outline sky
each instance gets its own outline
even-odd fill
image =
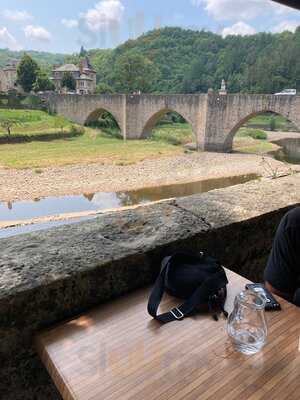
[[[231,34],[250,35],[260,31],[281,32],[285,30],[294,31],[300,23],[300,12],[274,3],[270,0],[97,0],[0,0],[0,48],[8,48],[12,50],[34,50],[61,53],[69,53],[78,52],[82,44],[86,49],[97,48],[109,48],[114,47],[128,39],[133,39],[143,33],[155,28],[167,26],[178,26],[198,30],[204,29],[218,33],[224,37]]]

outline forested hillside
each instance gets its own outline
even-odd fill
[[[155,93],[186,93],[207,92],[208,88],[219,89],[222,78],[226,80],[230,92],[274,93],[285,88],[295,88],[300,78],[300,27],[295,33],[285,32],[280,34],[262,33],[250,36],[230,36],[223,38],[219,35],[205,31],[186,30],[179,28],[164,28],[150,32],[134,40],[130,40],[113,50],[94,49],[87,52],[97,72],[98,86],[98,92],[130,92],[138,90]],[[66,62],[78,62],[80,57],[78,54],[64,56],[57,54],[30,52],[33,58],[48,67],[52,64]],[[0,67],[9,58],[19,58],[22,53],[0,50]]]
[[[300,78],[300,27],[295,33],[285,32],[280,34],[262,33],[246,37],[236,36],[229,36],[225,38],[210,32],[199,32],[177,28],[165,28],[150,32],[135,40],[128,41],[107,55],[98,69],[99,77],[101,81],[120,91],[127,89],[127,84],[122,78],[121,72],[118,67],[120,62],[130,64],[139,53],[153,64],[148,77],[152,87],[146,88],[152,92],[183,92],[187,93],[206,92],[210,87],[218,89],[223,78],[227,81],[229,92],[242,92],[273,93],[281,90],[286,87],[294,88]]]
[[[53,64],[62,64],[64,61],[66,56],[62,54],[57,54],[44,52],[32,51],[26,51],[30,56],[42,66],[43,66],[45,70],[50,71]],[[6,49],[0,49],[0,68],[3,67],[12,59],[20,60],[25,52],[21,51],[13,51]]]

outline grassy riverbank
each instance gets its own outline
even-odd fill
[[[32,135],[40,136],[53,133],[68,132],[72,128],[73,124],[62,116],[54,115],[50,115],[44,111],[34,110],[20,110],[0,109],[0,137],[7,136],[7,132],[1,125],[1,121],[11,121],[12,123],[11,131],[12,136],[34,136]]]
[[[293,124],[284,117],[280,115],[276,115],[271,113],[266,113],[268,114],[263,114],[257,115],[246,122],[245,126],[249,128],[267,130],[267,131],[271,130],[278,131],[296,131],[297,129]]]
[[[23,169],[21,168],[42,168],[84,163],[93,163],[123,165],[133,164],[143,160],[163,157],[180,154],[184,153],[184,148],[180,146],[176,146],[160,141],[152,140],[123,142],[122,140],[108,137],[106,135],[87,128],[86,133],[81,136],[44,142],[36,141],[28,143],[10,144],[6,144],[0,145],[0,165],[3,167]]]
[[[64,138],[58,138],[60,134],[80,129],[64,118],[59,116],[53,116],[41,111],[13,110],[0,110],[0,120],[11,119],[16,122],[12,129],[12,136],[20,135],[30,137],[33,141],[22,143],[16,143],[0,144],[0,166],[19,169],[30,168],[37,170],[41,168],[62,166],[66,165],[98,163],[102,164],[127,165],[150,159],[179,155],[187,151],[183,146],[194,141],[194,136],[190,125],[186,123],[166,123],[159,125],[154,129],[151,138],[144,140],[136,140],[124,142],[114,129],[105,129],[85,128],[85,133],[79,136]],[[266,133],[261,130],[248,127],[242,127],[234,139],[234,150],[243,153],[249,153],[264,154],[277,148],[276,146],[268,142]],[[268,123],[269,116],[259,116],[254,119],[255,123]],[[34,140],[35,136],[40,139],[44,135],[49,135],[45,141]],[[0,139],[5,137],[5,131],[0,127]]]
[[[64,118],[59,116],[53,116],[41,111],[13,110],[0,110],[0,120],[11,120],[15,122],[12,128],[12,138],[21,136],[31,138],[31,142],[0,144],[0,167],[21,169],[28,168],[36,169],[84,163],[86,164],[93,163],[123,165],[133,164],[144,160],[176,155],[184,153],[185,150],[182,145],[192,140],[192,132],[188,124],[181,124],[163,125],[154,130],[152,137],[144,141],[136,140],[124,142],[117,134],[114,129],[104,129],[84,128],[84,135],[65,138],[58,138],[59,134],[75,131],[81,129]],[[4,129],[0,127],[0,139],[6,136]],[[46,136],[48,140],[42,141],[33,138],[40,139]]]

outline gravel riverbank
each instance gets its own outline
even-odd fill
[[[169,184],[190,182],[213,178],[226,177],[254,173],[264,176],[268,175],[268,171],[262,166],[262,157],[257,155],[232,153],[234,154],[212,153],[190,153],[177,156],[145,161],[132,165],[127,166],[88,164],[80,164],[56,168],[49,168],[41,170],[26,170],[0,169],[0,201],[8,201],[27,200],[51,196],[59,196],[75,194],[102,192],[110,192],[135,189]],[[268,157],[268,161],[274,170],[278,167],[281,172],[286,172],[288,168],[285,164]],[[299,168],[293,165],[294,170]]]

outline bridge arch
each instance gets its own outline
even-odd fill
[[[241,127],[248,121],[254,117],[262,114],[271,113],[277,115],[279,115],[285,118],[294,124],[296,128],[300,130],[300,126],[299,121],[297,121],[289,114],[291,113],[280,112],[270,109],[263,109],[265,110],[253,111],[239,120],[233,127],[231,127],[225,138],[224,144],[224,148],[228,151],[232,151],[233,147],[233,141],[236,134]]]
[[[84,123],[84,125],[89,125],[90,123],[98,121],[101,117],[102,116],[106,113],[110,114],[116,122],[120,130],[122,129],[122,125],[120,120],[119,122],[118,116],[112,111],[114,110],[110,110],[109,107],[100,107],[95,109],[86,116]]]
[[[197,137],[194,125],[192,121],[190,120],[189,116],[185,115],[185,113],[171,108],[163,108],[150,115],[146,120],[143,125],[141,138],[144,139],[148,138],[151,136],[152,132],[156,125],[166,114],[171,113],[175,113],[182,117],[187,123],[191,126],[194,139],[197,141]]]

